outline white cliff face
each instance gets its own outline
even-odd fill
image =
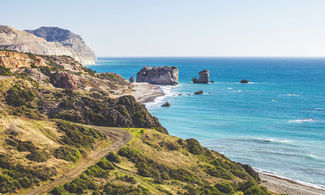
[[[43,38],[49,42],[58,42],[64,46],[65,47],[71,50],[73,54],[71,57],[75,58],[76,60],[83,64],[94,64],[98,60],[97,59],[93,51],[88,47],[80,36],[71,32],[71,31],[63,29],[56,27],[42,27],[35,30],[27,30],[27,32],[29,32],[39,37]]]
[[[80,37],[82,43],[77,43],[76,46],[79,50],[73,48],[69,46],[61,44],[60,42],[49,42],[43,38],[36,36],[33,34],[28,32],[17,30],[11,27],[0,25],[0,49],[14,50],[22,52],[29,52],[34,54],[47,55],[63,55],[70,56],[76,60],[83,64],[94,64],[96,60],[94,54],[84,43]],[[65,40],[71,44],[77,41],[69,40]]]

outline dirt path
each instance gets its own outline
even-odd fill
[[[21,193],[24,194],[41,194],[45,193],[49,191],[57,185],[61,185],[70,181],[77,177],[84,171],[89,167],[95,164],[99,160],[105,157],[109,152],[117,150],[126,144],[132,139],[132,135],[126,131],[121,129],[109,127],[93,126],[87,126],[96,129],[102,132],[106,135],[110,137],[111,142],[109,147],[103,148],[98,147],[87,155],[87,157],[82,159],[78,162],[76,167],[62,175],[54,180],[46,184],[31,190]]]

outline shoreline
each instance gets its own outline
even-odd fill
[[[132,85],[134,88],[132,91],[131,95],[133,95],[139,103],[145,104],[150,102],[154,102],[157,97],[165,96],[166,95],[162,89],[159,85],[155,85],[143,82],[139,83],[132,83]]]
[[[296,195],[307,195],[305,194],[314,195],[320,195],[325,194],[325,189],[312,184],[309,184],[301,182],[287,178],[263,171],[258,170],[254,169],[259,175],[261,179],[261,181],[260,185],[264,186],[269,190],[273,192],[281,194]]]
[[[259,175],[261,179],[260,185],[265,186],[269,190],[275,193],[293,195],[304,195],[308,194],[313,195],[320,195],[325,194],[325,189],[312,184],[309,184],[297,181],[287,178],[263,171],[258,169],[254,169]],[[140,83],[132,83],[134,88],[131,94],[136,98],[136,100],[143,104],[147,104],[148,103],[153,102],[159,97],[166,95],[163,90],[161,86],[157,85],[150,84],[148,83],[142,82]]]

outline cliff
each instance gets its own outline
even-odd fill
[[[25,30],[39,37],[43,38],[49,42],[58,42],[64,46],[64,47],[72,49],[72,57],[78,61],[82,64],[96,64],[94,63],[98,60],[97,59],[93,51],[88,47],[80,36],[71,32],[71,31],[63,29],[56,27],[41,27],[35,30]]]
[[[36,36],[32,33],[15,29],[11,27],[7,26],[0,25],[0,49],[9,50],[13,50],[17,51],[30,53],[44,55],[64,55],[69,56],[73,58],[79,62],[83,64],[94,64],[96,60],[95,55],[83,41],[80,36],[74,34],[69,31],[57,28],[45,28],[45,27],[35,30],[34,34],[40,35],[40,37]],[[48,42],[45,38],[49,38],[46,33],[44,37],[41,36],[44,28],[48,34],[52,33],[53,35],[51,39],[50,37]],[[53,33],[59,31],[57,32],[63,31],[64,36],[60,36],[61,34],[57,33]]]

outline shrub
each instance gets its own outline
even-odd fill
[[[91,128],[87,128],[80,125],[76,125],[69,122],[62,121],[58,121],[57,123],[58,128],[66,134],[60,138],[62,142],[71,146],[79,147],[83,147],[90,148],[97,140],[101,140],[105,138],[106,136],[97,130]]]
[[[47,66],[41,66],[40,69],[41,73],[47,76],[50,76],[51,74],[51,69]]]
[[[36,151],[37,147],[30,141],[26,141],[16,140],[17,141],[19,145],[17,147],[18,151],[22,152],[23,151],[27,151],[31,152]]]
[[[96,163],[99,167],[105,170],[113,170],[114,168],[113,164],[110,162],[105,158]]]
[[[189,152],[193,154],[198,155],[202,153],[203,149],[200,143],[196,140],[192,138],[186,140],[187,144],[187,148]]]
[[[62,159],[68,161],[72,161],[74,162],[78,160],[81,156],[80,151],[71,147],[61,147],[57,148],[54,152],[54,156],[59,159]]]
[[[5,174],[0,174],[0,193],[3,193],[14,192],[15,190],[20,188],[20,185],[18,181],[13,179],[13,178]]]
[[[226,193],[233,193],[233,189],[231,185],[227,183],[219,183],[214,186],[221,192]]]
[[[64,184],[64,189],[71,193],[75,193],[79,194],[84,193],[87,189],[91,189],[96,190],[97,188],[97,187],[93,180],[89,179],[90,178],[80,176],[79,178],[75,179],[69,183]]]
[[[221,178],[226,179],[232,179],[233,177],[230,171],[227,170],[223,168],[219,167],[207,166],[204,171],[208,174],[212,176]]]
[[[50,194],[57,195],[61,195],[65,194],[65,190],[63,186],[57,186],[53,188],[50,192]]]
[[[0,75],[5,76],[12,76],[13,74],[10,70],[0,65]]]
[[[119,195],[128,194],[149,194],[149,190],[140,185],[136,187],[131,186],[119,185],[114,184],[110,183],[107,183],[104,187],[104,192],[107,194],[115,194]]]
[[[89,167],[85,172],[87,175],[101,178],[104,178],[108,176],[108,171],[103,169],[97,165],[92,165],[94,166]]]
[[[8,104],[12,106],[18,107],[19,106],[25,105],[29,102],[33,100],[35,98],[35,94],[32,90],[28,89],[23,89],[15,85],[16,86],[11,87],[7,92],[6,100],[7,104]]]
[[[120,180],[133,184],[137,183],[137,182],[135,178],[131,176],[126,175],[122,177],[117,178]]]
[[[112,162],[120,163],[120,161],[121,161],[119,156],[114,152],[109,152],[109,153],[106,157],[106,159]]]
[[[178,148],[179,147],[175,144],[170,142],[166,142],[168,143],[165,143],[166,148],[170,151],[177,150]]]
[[[26,158],[32,161],[39,162],[43,162],[47,161],[50,157],[50,155],[45,151],[35,150],[37,151],[34,151],[27,155]]]
[[[262,186],[255,185],[253,186],[252,186],[245,191],[244,194],[245,195],[271,195],[267,190],[266,188]]]

